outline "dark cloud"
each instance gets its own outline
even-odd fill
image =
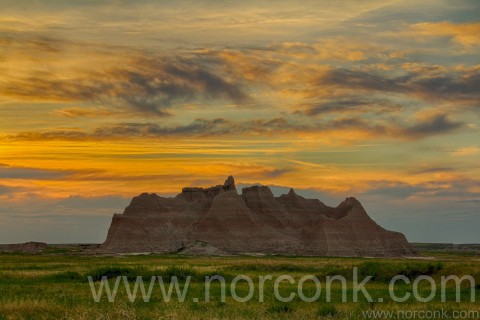
[[[4,185],[0,185],[0,195],[10,194],[18,191],[23,190],[23,188],[17,187],[6,186]]]
[[[433,181],[425,182],[424,184],[433,190],[433,194],[435,197],[444,198],[446,199],[456,197],[454,198],[472,199],[479,198],[480,194],[477,190],[480,190],[480,180],[478,180],[467,178],[462,179],[458,179],[446,181]]]
[[[175,103],[181,103],[199,99],[228,99],[237,103],[244,101],[247,97],[239,88],[208,71],[193,65],[176,61],[164,62],[159,64],[153,63],[152,68],[145,68],[141,71],[111,70],[100,75],[70,80],[55,80],[48,75],[31,77],[19,80],[13,80],[6,84],[0,84],[0,92],[6,95],[29,99],[75,102],[95,102],[114,107],[126,107],[142,113],[149,113],[164,116],[169,114],[167,109]]]
[[[193,135],[222,135],[229,134],[237,130],[236,125],[231,121],[221,118],[217,118],[212,120],[198,119],[189,124],[181,126],[163,126],[156,124],[149,123],[145,124],[139,123],[124,123],[104,128],[98,129],[92,134],[95,136],[105,137],[126,136],[170,136]]]
[[[410,83],[409,83],[411,91],[416,92],[423,96],[427,97],[447,99],[476,99],[477,103],[480,98],[480,74],[480,70],[470,70],[472,71],[460,72],[452,74],[432,76],[423,77],[419,78],[419,77]]]
[[[406,79],[402,78],[389,78],[380,74],[363,71],[343,69],[333,69],[318,79],[318,85],[325,85],[325,84],[345,87],[351,89],[357,89],[381,91],[396,92],[404,92],[406,88],[404,83]]]
[[[275,169],[268,171],[266,171],[264,172],[264,176],[267,178],[276,178],[281,176],[285,174],[293,171],[293,169],[289,168],[285,168],[287,169]]]
[[[29,75],[6,78],[0,82],[0,94],[19,99],[39,101],[70,102],[92,102],[115,108],[126,108],[142,113],[164,116],[169,115],[171,107],[192,101],[201,102],[209,102],[216,99],[229,101],[239,104],[248,100],[247,94],[235,83],[226,79],[220,68],[214,68],[208,64],[196,61],[194,56],[187,57],[147,53],[139,50],[129,50],[106,46],[101,48],[86,45],[82,48],[79,44],[48,38],[21,38],[17,40],[3,39],[16,49],[3,55],[5,59],[14,59],[17,54],[28,54],[29,50],[34,51],[41,63],[48,67],[37,70],[31,70]],[[92,63],[97,65],[79,65],[66,77],[53,67],[57,61],[68,61],[80,53],[92,57]],[[115,65],[102,65],[101,61],[108,60],[108,56],[114,57],[119,63]]]
[[[112,174],[105,170],[91,169],[69,170],[63,170],[45,169],[25,167],[19,167],[0,164],[0,179],[13,179],[36,180],[51,180],[74,181],[152,181],[177,180],[179,179],[186,180],[190,179],[190,175],[185,173],[171,174]],[[27,189],[24,187],[13,187],[0,185],[0,195],[3,194],[22,191],[24,193]],[[272,177],[280,175],[287,171],[275,170],[266,170],[265,174]]]
[[[308,116],[324,115],[329,114],[335,114],[372,113],[377,115],[389,113],[402,110],[403,106],[384,99],[372,99],[364,97],[348,96],[340,97],[333,99],[327,99],[302,107],[303,111],[296,110],[293,114],[304,114]]]
[[[228,82],[218,75],[193,62],[182,59],[150,58],[141,58],[138,70],[116,70],[112,72],[116,82],[110,83],[110,93],[113,97],[119,99],[140,112],[154,112],[165,116],[166,110],[175,103],[206,99],[227,99],[236,103],[241,103],[248,98],[236,85]]]
[[[342,118],[336,119],[330,122],[329,124],[332,129],[342,129],[346,130],[351,129],[361,129],[365,130],[370,131],[372,130],[377,132],[381,131],[384,132],[385,130],[384,128],[379,126],[375,128],[372,124],[361,118],[345,117],[347,118]]]
[[[396,122],[392,120],[388,121],[374,120],[367,118],[354,117],[341,118],[331,121],[325,129],[339,129],[348,130],[355,129],[369,133],[375,136],[384,136],[392,138],[401,139],[414,140],[436,135],[450,133],[464,126],[464,122],[458,122],[450,120],[448,116],[444,114],[440,114],[421,120],[418,120],[412,124]],[[400,118],[398,121],[402,121]]]
[[[0,164],[0,178],[3,179],[41,179],[39,180],[46,179],[57,179],[64,178],[68,173],[64,171],[51,170],[34,168],[9,166],[5,164]]]
[[[17,166],[13,166],[5,164],[0,164],[0,179],[22,179],[45,180],[57,180],[72,179],[84,177],[100,175],[103,172],[99,170],[89,169],[74,170],[52,169],[46,169],[26,167]]]
[[[173,109],[190,102],[209,104],[213,102],[232,102],[238,105],[251,102],[247,88],[257,87],[259,78],[269,85],[260,90],[290,90],[293,83],[279,82],[277,78],[287,77],[295,80],[296,74],[277,74],[273,71],[287,66],[289,60],[278,61],[263,56],[257,57],[247,48],[234,50],[209,50],[205,52],[186,51],[154,54],[150,52],[110,46],[97,46],[27,34],[15,36],[0,36],[0,41],[7,42],[7,48],[15,48],[3,54],[6,61],[20,54],[31,60],[34,55],[45,68],[38,69],[34,68],[27,75],[5,78],[0,83],[0,94],[19,99],[42,101],[95,103],[111,109],[131,110],[144,114],[154,114],[158,116],[165,116],[175,113]],[[304,113],[310,116],[323,114],[371,112],[377,114],[398,111],[403,107],[393,102],[384,94],[401,94],[422,99],[467,101],[471,104],[479,101],[480,70],[473,68],[456,71],[441,70],[435,66],[427,66],[411,71],[398,68],[396,72],[388,71],[372,71],[367,65],[359,64],[354,69],[336,68],[312,79],[307,76],[299,82],[309,99],[299,103]],[[92,65],[79,65],[66,76],[56,69],[62,64],[49,68],[56,61],[74,61],[79,54],[92,57]],[[300,43],[289,47],[290,54],[304,50],[313,50],[310,45]],[[317,94],[325,89],[334,91],[334,98]],[[308,72],[308,66],[299,66],[298,75]],[[262,48],[272,53],[279,49],[274,46]],[[348,90],[350,96],[339,93],[337,89]],[[384,96],[376,99],[370,97],[378,92]],[[108,63],[109,58],[115,58],[116,64]],[[255,52],[262,50],[258,47]]]
[[[140,174],[137,175],[133,174],[129,175],[115,174],[111,174],[104,170],[92,169],[70,170],[62,170],[46,169],[10,166],[5,164],[0,164],[0,179],[14,179],[37,180],[52,180],[85,181],[153,181],[183,179],[187,179],[191,176],[187,174],[148,174],[150,175]],[[22,187],[12,187],[0,185],[0,194],[20,191],[25,192],[26,188]]]
[[[24,132],[4,137],[4,139],[17,140],[91,140],[106,139],[148,137],[158,138],[165,137],[195,137],[218,136],[246,134],[290,134],[294,132],[310,132],[315,133],[328,132],[334,130],[359,130],[374,136],[382,136],[399,139],[420,139],[428,136],[448,133],[462,127],[463,123],[450,120],[448,116],[440,114],[412,124],[385,123],[368,119],[349,117],[339,118],[331,120],[323,119],[307,122],[281,117],[270,119],[255,119],[239,121],[228,120],[224,118],[206,119],[197,119],[188,124],[172,126],[155,123],[122,123],[100,127],[91,132],[61,129],[42,132]]]
[[[70,197],[62,199],[55,203],[54,207],[57,209],[63,208],[80,209],[108,209],[117,208],[122,205],[126,203],[130,200],[128,197],[114,196],[93,197],[71,196]]]
[[[471,203],[476,205],[480,204],[480,199],[472,199],[470,200],[463,200],[457,201],[455,202],[462,203]]]
[[[457,122],[450,120],[448,116],[444,114],[438,114],[428,119],[422,120],[411,126],[401,129],[401,133],[407,137],[415,138],[419,138],[428,136],[432,135],[448,133],[460,128],[465,124],[461,122]]]
[[[403,75],[392,77],[384,73],[359,70],[339,69],[334,69],[317,79],[316,85],[321,86],[328,85],[341,87],[351,90],[360,90],[393,93],[399,93],[417,96],[427,99],[465,100],[471,101],[480,99],[480,92],[477,87],[480,87],[480,70],[474,68],[469,70],[454,72],[443,72],[440,76],[438,73],[412,72],[404,72]]]
[[[130,123],[125,123],[96,130],[93,135],[109,137],[114,136],[207,136],[235,134],[248,132],[261,133],[277,132],[298,129],[299,127],[293,124],[286,119],[281,117],[267,120],[262,119],[258,119],[242,121],[234,121],[223,118],[207,119],[197,119],[187,125],[171,126],[162,126],[158,124],[146,123],[148,124]]]
[[[455,169],[450,167],[431,167],[427,168],[422,168],[416,169],[409,171],[409,173],[414,174],[421,174],[434,173],[453,172],[455,171]]]
[[[452,198],[469,200],[478,198],[480,193],[475,191],[480,187],[480,180],[471,179],[463,177],[458,177],[454,179],[448,179],[427,181],[416,184],[411,184],[399,181],[373,181],[369,182],[370,189],[363,193],[362,194],[366,196],[379,196],[387,198],[395,198],[402,199],[414,196],[421,198],[450,199]]]
[[[211,136],[235,134],[250,132],[251,133],[269,133],[288,132],[292,130],[309,129],[306,125],[297,125],[288,121],[287,119],[281,117],[267,120],[262,119],[258,119],[242,121],[234,121],[223,118],[209,119],[197,119],[189,124],[174,126],[165,126],[154,123],[121,123],[114,125],[99,128],[90,133],[85,131],[75,130],[55,130],[44,132],[24,132],[6,138],[17,140],[51,140],[60,139],[73,140],[114,138],[143,137],[187,136]]]
[[[412,185],[406,183],[394,181],[374,181],[370,183],[371,189],[363,193],[364,196],[379,196],[387,198],[397,198],[402,199],[407,198],[419,192],[425,191],[426,189],[425,187]]]

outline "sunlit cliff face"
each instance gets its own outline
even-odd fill
[[[50,1],[40,2],[16,0],[0,2],[0,229],[0,243],[38,239],[56,242],[101,241],[112,211],[121,211],[130,197],[144,191],[172,194],[186,185],[211,186],[233,173],[240,184],[262,183],[279,187],[290,186],[310,197],[320,197],[331,205],[348,195],[355,195],[382,226],[403,231],[411,241],[479,242],[474,226],[479,224],[480,182],[479,106],[480,96],[480,4],[476,1],[394,1],[308,2],[300,7],[287,1],[230,3],[207,1],[161,3],[154,1]],[[51,232],[61,228],[65,234]]]

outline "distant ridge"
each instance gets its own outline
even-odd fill
[[[47,244],[42,242],[37,242],[31,241],[29,242],[13,244],[8,244],[0,245],[0,253],[22,253],[37,254],[42,252],[47,248]]]
[[[267,186],[254,186],[242,189],[242,193],[238,195],[233,177],[229,176],[223,185],[207,188],[183,188],[182,192],[173,198],[166,198],[153,194],[144,193],[134,198],[122,214],[114,214],[107,238],[100,248],[105,253],[135,253],[139,252],[201,254],[275,254],[298,255],[343,256],[412,256],[417,254],[403,234],[386,230],[374,222],[368,215],[358,200],[352,197],[346,199],[335,208],[327,206],[318,199],[306,199],[298,194],[292,189],[286,194],[276,198]]]

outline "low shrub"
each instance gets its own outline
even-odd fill
[[[372,281],[389,282],[394,277],[398,275],[403,275],[412,280],[421,275],[433,275],[444,268],[444,266],[441,262],[436,263],[428,262],[429,263],[421,262],[390,263],[378,262],[365,262],[358,266],[358,273],[360,277],[372,276]]]
[[[91,276],[94,281],[101,281],[102,277],[105,276],[110,280],[119,276],[126,276],[129,281],[136,281],[137,276],[141,276],[143,280],[150,280],[152,276],[161,276],[163,282],[170,282],[175,275],[178,281],[182,282],[186,281],[187,277],[190,276],[190,281],[195,282],[204,282],[206,276],[211,277],[217,275],[222,276],[226,282],[230,281],[236,276],[220,271],[198,272],[191,267],[177,266],[170,266],[163,270],[151,270],[142,266],[134,266],[134,267],[114,265],[114,266],[101,267],[90,271],[85,274],[84,279],[87,279],[87,276]]]
[[[334,305],[326,304],[328,305],[323,305],[318,308],[317,314],[318,316],[323,318],[326,317],[334,317],[339,313]]]
[[[225,270],[232,271],[230,270],[237,271],[245,271],[252,272],[256,271],[263,272],[307,272],[312,273],[318,271],[318,268],[313,267],[309,266],[305,266],[292,264],[245,264],[243,265],[237,265],[226,267]]]
[[[222,271],[210,271],[208,272],[202,272],[197,274],[196,280],[200,282],[204,282],[206,277],[220,276],[224,278],[227,283],[232,281],[236,276],[229,273],[226,273]]]
[[[290,313],[294,311],[294,309],[292,305],[287,303],[275,303],[274,305],[270,306],[267,310],[268,313]]]
[[[66,271],[66,272],[52,274],[47,276],[46,277],[47,280],[56,281],[60,281],[58,282],[65,281],[81,281],[86,280],[86,277],[84,277],[80,274],[77,272],[70,271]]]
[[[164,270],[160,272],[158,272],[158,276],[161,276],[163,281],[165,281],[170,282],[173,277],[176,276],[178,281],[184,281],[186,280],[188,276],[190,276],[192,281],[198,280],[197,274],[191,267],[187,267],[169,266]]]
[[[155,276],[154,272],[144,267],[139,266],[137,267],[113,266],[109,266],[107,267],[102,267],[98,268],[86,273],[85,278],[91,276],[93,281],[101,281],[104,276],[108,279],[115,278],[119,276],[126,276],[129,281],[135,281],[138,275],[145,279],[151,279],[152,276]]]
[[[321,273],[317,275],[317,278],[321,279],[326,277],[329,276],[335,276],[337,275],[345,277],[346,279],[350,279],[352,277],[353,273],[353,267],[346,267],[331,265],[326,265],[321,269]]]

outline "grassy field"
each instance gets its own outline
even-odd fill
[[[441,302],[440,292],[428,303],[418,301],[412,297],[403,303],[393,302],[388,291],[389,280],[397,274],[402,274],[412,281],[419,275],[431,275],[439,289],[441,276],[458,275],[471,275],[475,280],[476,286],[475,291],[476,299],[480,298],[480,260],[479,256],[444,252],[429,259],[386,259],[311,257],[189,257],[174,255],[158,255],[105,257],[85,256],[50,250],[40,255],[0,254],[0,319],[317,319],[326,318],[349,319],[371,319],[376,317],[369,311],[383,311],[404,312],[405,319],[415,319],[426,318],[425,314],[415,315],[414,311],[451,313],[463,311],[467,319],[477,319],[480,308],[479,302],[470,302],[470,287],[464,282],[460,291],[462,303],[455,302],[456,294],[455,283],[448,283],[446,290],[447,302]],[[98,288],[102,276],[108,276],[112,287],[118,275],[126,276],[133,289],[136,276],[143,276],[147,288],[152,275],[162,277],[168,287],[172,276],[177,276],[182,289],[187,276],[191,277],[185,301],[180,303],[174,293],[170,301],[166,303],[159,287],[154,287],[151,300],[144,303],[139,292],[135,301],[130,303],[123,281],[120,286],[114,302],[109,302],[105,294],[98,303],[94,301],[87,275],[95,279],[94,286]],[[296,282],[281,281],[279,290],[283,297],[296,292],[299,279],[306,275],[312,275],[318,278],[321,284],[320,297],[312,302],[302,301],[298,295],[290,302],[280,302],[274,296],[274,280],[281,275],[290,275]],[[238,302],[231,296],[229,283],[238,275],[248,275],[255,283],[253,298],[246,302]],[[360,292],[358,302],[353,302],[352,273],[353,267],[357,267],[360,281],[367,275],[374,277],[365,285],[374,302],[368,302]],[[227,296],[225,302],[220,301],[220,283],[213,281],[210,289],[211,301],[205,303],[205,291],[204,276],[223,275],[227,284]],[[342,302],[342,286],[340,282],[333,283],[331,289],[331,302],[327,302],[326,287],[326,276],[341,275],[348,279],[347,302]],[[259,301],[258,278],[272,274],[273,281],[265,281],[264,302]],[[239,297],[246,297],[250,291],[247,281],[238,281],[235,288]],[[412,292],[412,285],[400,282],[395,287],[395,292],[398,297]],[[308,297],[314,296],[316,287],[314,281],[305,281],[302,292]],[[429,296],[431,284],[423,280],[418,286],[420,296]]]

